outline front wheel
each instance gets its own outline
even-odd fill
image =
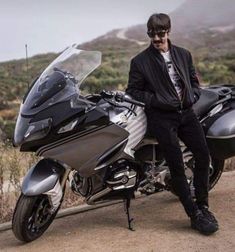
[[[51,213],[51,205],[47,195],[30,196],[26,196],[22,194],[21,195],[18,200],[13,216],[12,224],[12,228],[13,232],[18,239],[25,242],[29,242],[34,240],[41,236],[47,229],[54,219],[59,209],[59,206],[55,212]]]

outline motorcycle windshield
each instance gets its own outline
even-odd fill
[[[23,103],[21,107],[21,113],[24,115],[31,115],[37,113],[42,110],[48,107],[57,103],[65,101],[69,99],[75,95],[79,95],[80,86],[84,79],[101,64],[101,52],[97,51],[86,51],[77,49],[75,45],[68,48],[53,61],[43,72],[37,79],[32,87],[24,99]]]

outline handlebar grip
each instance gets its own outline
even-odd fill
[[[124,94],[120,93],[117,92],[117,93],[112,92],[103,90],[100,94],[102,98],[112,99],[113,98],[118,102],[122,102],[124,101],[129,103],[134,104],[138,106],[145,107],[145,104],[143,103],[128,97]]]
[[[138,106],[145,107],[145,104],[136,100],[135,100],[131,98],[131,99],[125,96],[123,97],[123,101],[125,101],[129,103],[134,104]]]

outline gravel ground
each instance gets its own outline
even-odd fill
[[[234,216],[235,202],[235,172],[228,172],[223,174],[221,179],[215,188],[210,192],[210,206],[219,221],[220,229],[217,233],[210,236],[204,236],[193,230],[189,226],[189,221],[184,212],[176,197],[168,192],[159,193],[132,201],[132,215],[135,219],[134,224],[135,231],[133,232],[127,229],[126,217],[124,213],[122,204],[107,207],[55,220],[46,233],[39,239],[31,243],[23,244],[16,239],[11,231],[7,231],[0,233],[0,251],[41,251],[57,251],[83,251],[96,252],[100,251],[104,252],[117,251],[149,252],[154,251],[162,252],[177,251],[197,252],[201,251],[206,252],[235,252],[235,220]]]

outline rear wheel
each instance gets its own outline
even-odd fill
[[[216,185],[222,174],[224,167],[225,160],[224,162],[224,160],[220,160],[218,159],[212,158],[211,167],[210,165],[209,174],[209,190],[210,190]]]
[[[209,170],[209,191],[216,185],[222,174],[224,167],[224,160],[220,160],[213,157],[211,157],[211,164]],[[190,186],[191,192],[193,197],[195,196],[193,182],[193,175],[194,163],[194,159],[193,157],[187,162],[185,172],[188,182]],[[176,194],[172,187],[171,188],[170,178],[169,180],[169,189],[172,193],[176,195]]]
[[[216,185],[222,174],[224,166],[224,160],[221,160],[211,157],[211,163],[209,169],[209,190],[210,190]],[[194,162],[194,158],[192,158],[188,163],[186,169],[186,176],[190,185],[191,184],[193,183],[193,176]]]
[[[51,210],[52,208],[47,195],[30,196],[26,196],[22,194],[21,195],[18,200],[14,213],[12,222],[12,226],[13,232],[18,239],[25,242],[29,242],[34,240],[41,236],[47,229],[54,219],[59,209],[59,206],[52,214]]]

